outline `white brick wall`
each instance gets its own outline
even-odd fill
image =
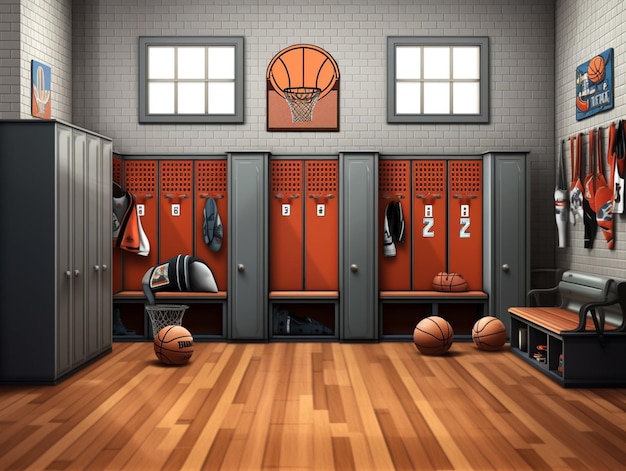
[[[549,241],[555,238],[552,198],[554,145],[554,2],[542,0],[406,0],[192,0],[74,0],[73,17],[74,40],[73,121],[113,138],[116,150],[125,153],[216,153],[245,149],[265,149],[275,153],[308,153],[333,154],[346,149],[375,149],[384,154],[475,153],[497,149],[529,151],[532,164],[533,258],[534,266],[553,266],[555,249]],[[245,37],[246,89],[245,125],[139,125],[137,121],[137,43],[140,35],[236,35]],[[391,35],[473,35],[490,37],[491,123],[483,125],[388,125],[386,121],[386,40]],[[340,132],[266,132],[265,70],[274,53],[294,43],[314,43],[329,51],[338,63],[340,74]]]
[[[52,67],[52,117],[72,121],[72,78],[71,69],[72,59],[71,0],[5,0],[0,3],[0,118],[9,119],[31,118],[31,60],[37,60]]]
[[[556,148],[560,140],[581,132],[586,134],[590,129],[602,127],[605,147],[608,141],[608,126],[614,121],[625,118],[626,101],[626,30],[623,26],[626,21],[626,3],[621,0],[556,0],[556,33],[555,37],[556,49],[556,69],[555,122],[556,136],[553,144]],[[585,249],[583,245],[583,225],[569,226],[569,248],[557,250],[557,262],[559,266],[613,276],[626,277],[626,215],[615,215],[616,250],[608,251],[603,235],[598,232],[593,249]],[[613,110],[607,111],[581,121],[576,121],[575,112],[575,68],[586,61],[609,48],[614,48],[615,105]],[[567,171],[566,178],[568,185],[571,178],[571,172],[569,144],[566,144],[565,162]]]

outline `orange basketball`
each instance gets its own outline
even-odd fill
[[[186,364],[192,356],[194,349],[193,338],[190,332],[185,328],[179,325],[169,325],[160,330],[154,339],[154,351],[157,357],[162,363],[170,365],[179,365]]]
[[[413,339],[417,348],[422,354],[429,355],[441,355],[446,353],[450,348],[453,342],[454,333],[452,328],[448,321],[441,317],[437,316],[430,316],[419,321],[414,330]]]
[[[284,97],[284,88],[317,88],[321,90],[320,99],[330,92],[339,77],[339,70],[337,64],[330,54],[320,47],[308,44],[297,44],[288,47],[277,53],[270,62],[268,66],[266,77],[274,90]]]
[[[590,60],[588,66],[587,73],[589,80],[593,83],[597,83],[601,82],[604,78],[605,74],[605,64],[603,58],[600,56],[596,56]]]
[[[485,316],[478,320],[474,325],[472,329],[472,338],[474,343],[479,350],[492,351],[498,350],[503,347],[507,339],[507,332],[504,323],[498,318],[491,316]]]
[[[432,284],[433,289],[437,291],[448,292],[459,292],[467,290],[467,283],[463,276],[457,273],[453,273],[439,272],[434,278]]]

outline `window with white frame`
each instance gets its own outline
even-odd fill
[[[139,37],[139,123],[243,123],[243,96],[244,54],[242,37]]]
[[[388,100],[387,111],[389,123],[485,123],[489,122],[488,37],[388,37]]]

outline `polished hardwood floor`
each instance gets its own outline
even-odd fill
[[[456,342],[446,356],[429,357],[419,354],[411,342],[386,342],[377,344],[301,343],[284,342],[263,344],[197,343],[189,365],[168,368],[157,361],[151,343],[114,343],[113,352],[55,386],[0,386],[0,469],[7,470],[201,470],[492,470],[626,470],[626,389],[563,389],[511,354],[507,348],[497,352],[481,352],[470,343]]]

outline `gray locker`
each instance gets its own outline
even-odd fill
[[[233,340],[266,340],[269,334],[267,309],[268,289],[267,253],[268,215],[267,188],[269,155],[265,153],[231,153],[228,157],[229,219],[230,223],[229,240],[229,282],[228,305],[229,319],[228,326],[229,338]]]
[[[528,163],[527,154],[522,152],[495,152],[485,154],[483,163],[485,198],[485,218],[484,245],[485,263],[484,267],[486,291],[490,292],[489,310],[490,314],[499,318],[504,322],[510,335],[510,316],[507,309],[512,306],[524,306],[526,302],[526,295],[530,285],[530,251],[529,247],[530,237],[530,228],[528,190]]]
[[[374,340],[378,338],[378,306],[377,297],[378,271],[377,248],[377,183],[378,154],[371,152],[357,152],[340,154],[341,171],[340,242],[341,246],[340,285],[340,322],[341,326],[340,337],[344,340]]]
[[[7,224],[0,236],[0,259],[7,268],[0,273],[0,296],[3,306],[0,318],[0,382],[56,382],[90,360],[111,350],[111,281],[110,275],[112,234],[111,223],[111,170],[112,148],[110,140],[60,121],[20,120],[0,121],[0,209]]]

